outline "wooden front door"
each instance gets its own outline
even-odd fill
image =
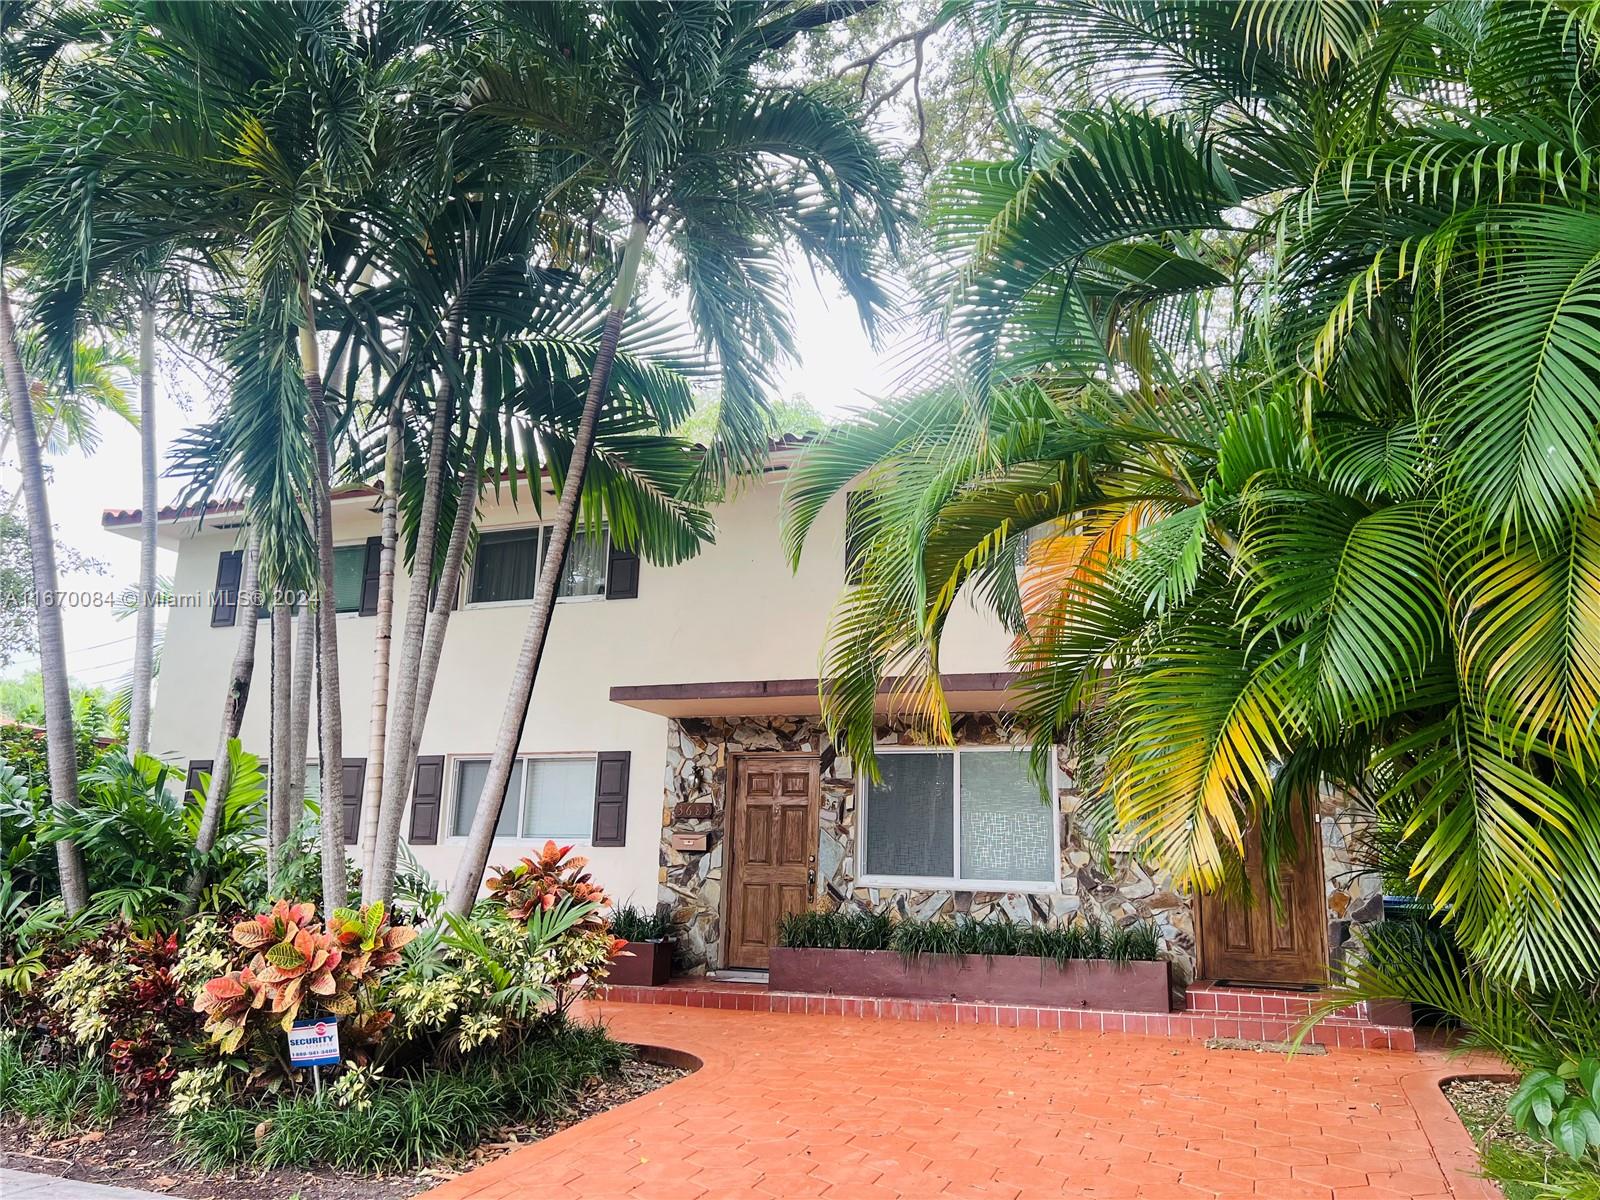
[[[1245,870],[1252,902],[1207,895],[1198,898],[1200,974],[1207,978],[1240,982],[1301,985],[1326,983],[1328,974],[1327,921],[1319,832],[1312,822],[1309,834],[1298,828],[1295,861],[1280,865],[1281,908],[1272,902],[1262,867],[1259,833],[1253,830],[1246,839]]]
[[[814,895],[820,791],[819,761],[813,756],[742,756],[735,760],[733,797],[728,827],[725,967],[766,969],[781,916],[807,909]]]

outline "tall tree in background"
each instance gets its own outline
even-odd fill
[[[503,5],[509,52],[486,70],[473,102],[515,120],[542,144],[573,158],[571,190],[584,189],[594,215],[624,223],[627,231],[597,354],[550,532],[549,543],[477,812],[447,899],[447,910],[465,914],[477,897],[531,700],[616,354],[652,234],[663,235],[682,267],[695,329],[722,366],[722,400],[718,438],[708,454],[708,476],[760,463],[766,450],[765,396],[775,366],[794,351],[789,315],[781,296],[784,249],[796,248],[846,286],[869,327],[885,299],[870,270],[878,247],[895,232],[900,179],[848,108],[827,92],[758,83],[756,68],[764,56],[829,18],[820,6],[714,3],[694,5],[616,5],[597,12],[583,4]]]
[[[52,805],[63,811],[77,807],[76,751],[60,609],[55,600],[58,590],[54,540],[30,383],[24,369],[4,271],[5,256],[0,253],[0,360],[22,471],[22,487],[27,501],[29,536],[45,702],[46,733]],[[85,879],[78,849],[69,839],[55,843],[62,899],[69,915],[81,911],[87,903]]]

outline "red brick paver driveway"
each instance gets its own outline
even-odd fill
[[[1418,1072],[1440,1073],[1438,1061],[1403,1053],[1340,1051],[1316,1058],[1206,1049],[1202,1044],[1129,1036],[615,1004],[597,1007],[616,1038],[690,1051],[706,1065],[684,1080],[495,1161],[428,1193],[429,1200],[510,1200],[514,1197],[662,1200],[726,1197],[827,1198],[831,1200],[956,1197],[1253,1200],[1460,1200],[1482,1186],[1441,1165],[1457,1147],[1433,1145],[1440,1135]]]

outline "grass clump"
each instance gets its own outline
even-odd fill
[[[117,1111],[120,1098],[113,1079],[100,1061],[87,1058],[56,1064],[33,1061],[18,1041],[0,1037],[0,1112],[17,1115],[58,1134],[90,1126],[107,1124]]]
[[[195,1109],[179,1119],[174,1132],[191,1164],[210,1171],[240,1166],[305,1168],[323,1166],[358,1172],[414,1169],[473,1148],[488,1132],[507,1124],[557,1116],[570,1109],[585,1081],[617,1072],[632,1052],[595,1026],[563,1025],[511,1052],[473,1059],[451,1070],[433,1069],[412,1078],[377,1080],[343,1108],[334,1097],[336,1087],[325,1088],[323,1098],[303,1095],[270,1102]]]
[[[1155,926],[1148,922],[1108,928],[1097,921],[1081,921],[1057,927],[1022,924],[1003,919],[978,921],[965,917],[894,921],[886,914],[842,910],[833,912],[810,911],[787,916],[779,923],[778,945],[789,948],[893,950],[907,957],[935,954],[969,954],[987,957],[1018,956],[1049,958],[1059,963],[1074,960],[1107,960],[1115,962],[1154,961],[1160,957],[1160,938]]]
[[[609,926],[612,936],[631,942],[648,942],[669,940],[673,934],[673,923],[668,906],[662,905],[651,911],[632,905],[624,905],[613,910],[609,918]]]
[[[886,914],[840,910],[835,912],[808,911],[786,915],[781,918],[778,933],[778,945],[795,948],[878,950],[889,949],[894,926]]]

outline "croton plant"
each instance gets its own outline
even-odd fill
[[[570,898],[576,903],[591,903],[596,909],[577,928],[586,930],[603,928],[606,922],[600,912],[609,902],[605,892],[584,869],[589,861],[580,855],[571,857],[572,845],[560,846],[548,840],[537,857],[525,857],[511,868],[496,868],[486,882],[492,900],[504,905],[506,917],[525,922],[536,909],[550,910],[564,898]]]
[[[336,908],[325,928],[317,921],[314,904],[278,901],[270,911],[234,925],[231,937],[247,960],[224,975],[206,982],[194,999],[194,1009],[206,1016],[206,1031],[226,1054],[236,1050],[246,1035],[253,1011],[271,1013],[281,1028],[287,1031],[306,1007],[340,1017],[357,1013],[357,989],[400,960],[401,949],[417,935],[413,927],[391,925],[380,902],[358,909]]]

